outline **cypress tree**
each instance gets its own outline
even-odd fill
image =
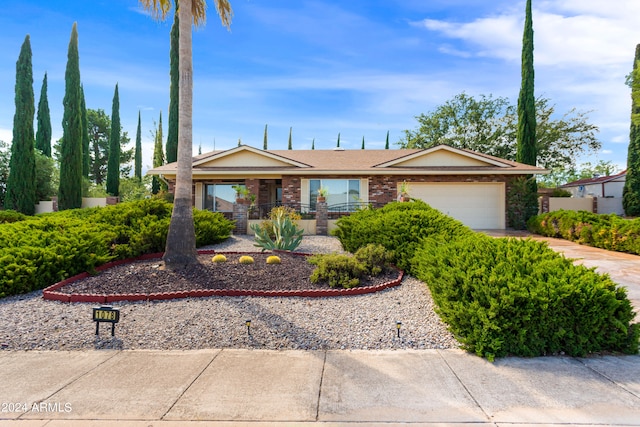
[[[288,141],[288,150],[292,150],[292,127],[290,127],[290,129]]]
[[[523,37],[522,60],[522,78],[518,104],[517,154],[515,159],[519,162],[535,166],[537,161],[536,136],[536,118],[534,88],[533,43],[533,34],[531,4],[531,0],[527,0],[526,9],[525,27]]]
[[[82,123],[82,160],[83,164],[82,169],[83,173],[83,177],[88,179],[90,172],[90,142],[88,130],[88,118],[84,92],[82,84],[80,89],[81,93],[81,101]]]
[[[361,148],[363,151],[365,148],[365,140],[364,136],[363,136]]]
[[[14,115],[13,130],[13,140],[11,148],[11,157],[9,167],[9,174],[6,185],[5,208],[15,210],[28,215],[33,215],[35,211],[36,195],[36,183],[34,141],[34,131],[33,126],[35,111],[35,105],[33,89],[32,64],[32,54],[29,35],[27,35],[22,45],[16,67],[15,104],[16,110]]]
[[[266,150],[268,149],[268,133],[267,129],[268,125],[266,123],[264,131],[263,144],[263,149]]]
[[[179,97],[179,22],[178,13],[174,13],[174,21],[172,25],[170,36],[170,96],[168,124],[168,132],[166,146],[166,157],[167,163],[177,162],[179,115],[178,107]],[[177,1],[175,10],[177,11]]]
[[[312,143],[311,149],[314,150],[315,150],[315,138],[313,138]]]
[[[385,149],[389,149],[389,130],[386,135],[386,138]]]
[[[537,162],[536,131],[536,117],[534,87],[534,75],[533,54],[534,48],[531,0],[527,0],[522,51],[522,77],[517,109],[518,113],[517,146],[516,161],[535,166]],[[534,175],[526,178],[526,185],[522,187],[524,192],[520,197],[522,204],[519,208],[514,204],[508,208],[521,214],[513,216],[511,227],[524,228],[528,219],[537,213],[538,209],[537,190],[537,185]]]
[[[48,88],[47,79],[47,73],[45,73],[40,94],[37,113],[36,148],[40,150],[45,156],[50,157],[52,156],[51,151],[51,143],[52,131],[47,93]]]
[[[107,170],[106,192],[113,196],[119,196],[120,164],[120,141],[121,129],[119,113],[119,99],[118,84],[116,84],[114,94],[112,105],[111,127],[109,145],[109,152]]]
[[[337,144],[337,148],[341,147],[340,146],[340,133],[338,133]]]
[[[630,139],[628,149],[626,179],[623,191],[623,206],[626,216],[640,216],[640,43],[636,47],[632,72],[629,81],[631,88],[632,107],[631,112]]]
[[[142,179],[142,154],[141,149],[142,151],[141,140],[141,116],[139,111],[137,128],[135,149],[134,160],[134,175],[140,182]]]
[[[162,146],[163,137],[162,120],[162,115],[160,111],[159,122],[155,137],[154,151],[153,156],[153,167],[155,168],[164,165],[164,156]],[[152,194],[158,194],[161,190],[166,189],[166,185],[160,180],[158,176],[154,175],[152,178]]]
[[[81,96],[78,43],[77,23],[74,22],[68,49],[68,57],[65,75],[65,95],[63,101],[64,109],[62,126],[63,130],[60,164],[60,182],[58,192],[58,210],[80,208],[82,203],[82,127]]]

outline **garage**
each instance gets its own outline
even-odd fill
[[[459,220],[473,229],[505,229],[505,183],[475,183],[471,182],[433,183],[412,183],[410,185],[410,197],[423,200],[431,206],[450,216]]]

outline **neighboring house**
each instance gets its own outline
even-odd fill
[[[610,198],[622,198],[622,195],[626,177],[626,170],[614,175],[583,179],[568,183],[560,187],[570,192],[572,196],[578,198],[587,197]]]
[[[547,170],[466,150],[441,145],[428,149],[363,150],[262,150],[247,146],[203,154],[193,158],[194,207],[201,209],[226,212],[232,209],[235,193],[233,186],[244,185],[256,196],[255,205],[291,205],[303,211],[314,211],[318,189],[322,187],[328,190],[327,203],[330,207],[340,205],[342,209],[353,210],[364,203],[378,206],[397,200],[399,186],[406,181],[409,185],[409,196],[423,201],[475,229],[504,229],[506,225],[507,193],[511,182],[518,177],[534,174],[546,174]],[[158,175],[168,181],[172,189],[176,174],[176,163],[151,169],[147,174]]]

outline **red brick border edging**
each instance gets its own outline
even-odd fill
[[[398,270],[399,273],[397,279],[379,285],[346,289],[277,290],[252,290],[202,289],[172,292],[137,294],[67,294],[57,291],[62,287],[75,281],[90,276],[85,272],[69,278],[43,289],[43,299],[64,302],[76,302],[107,303],[121,301],[143,301],[166,300],[182,298],[192,298],[216,296],[247,296],[270,297],[322,297],[358,295],[377,292],[400,284],[404,275],[403,270]],[[157,259],[162,257],[164,253],[147,254],[134,258],[110,262],[96,268],[97,271],[102,271],[112,267],[141,260]],[[211,254],[218,253],[214,250],[199,250],[198,254]],[[310,254],[292,253],[296,255],[307,256]],[[219,253],[230,253],[238,254],[242,252],[219,252]]]

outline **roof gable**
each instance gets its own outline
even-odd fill
[[[221,152],[215,152],[208,156],[200,158],[193,163],[194,168],[201,168],[214,167],[218,168],[233,167],[253,168],[276,167],[299,167],[304,168],[309,167],[309,165],[281,156],[262,150],[258,150],[252,147],[246,146],[241,146]]]
[[[444,145],[440,145],[425,150],[395,159],[391,161],[379,164],[377,167],[410,167],[412,168],[421,167],[509,167],[509,164],[476,153],[463,150]]]

